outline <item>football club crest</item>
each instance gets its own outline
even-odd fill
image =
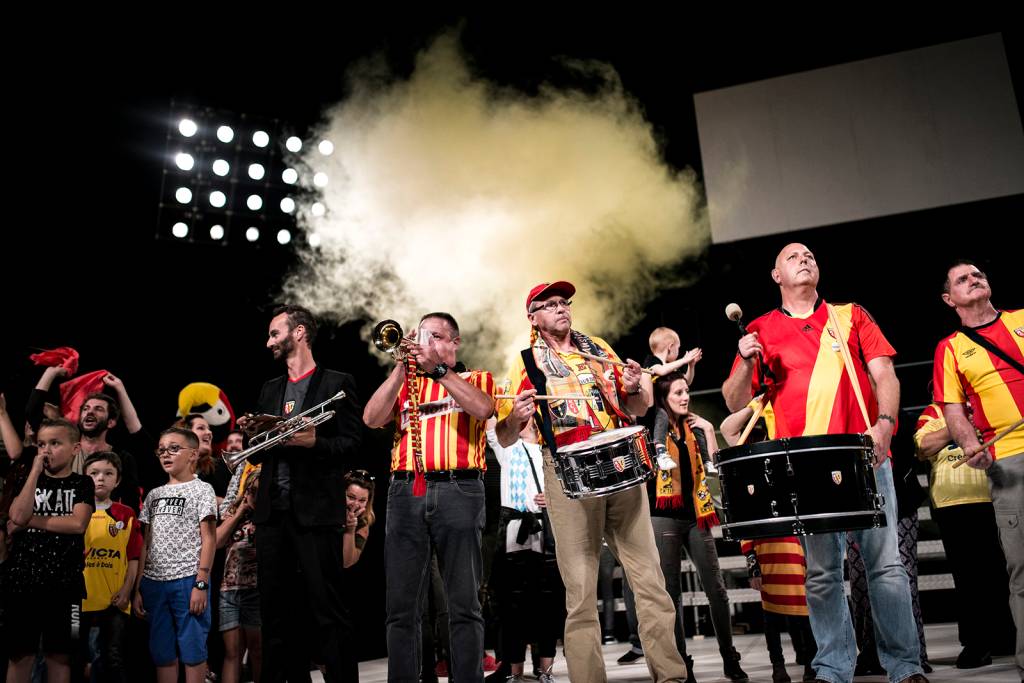
[[[626,460],[624,456],[613,458],[612,462],[614,467],[616,471],[620,473],[624,472],[626,465]]]
[[[116,538],[120,530],[124,528],[124,521],[119,521],[117,522],[112,522],[108,524],[108,532],[110,536]]]
[[[1018,336],[1024,338],[1024,326],[1022,326],[1014,329],[1014,333]]]
[[[295,406],[295,402],[296,401],[292,400],[285,403],[284,408],[284,415],[290,415],[294,410]]]
[[[752,484],[748,484],[747,486],[747,490],[749,495],[753,495],[755,490],[755,486]]]
[[[832,481],[837,485],[840,485],[842,481],[842,471],[832,471],[831,474]]]

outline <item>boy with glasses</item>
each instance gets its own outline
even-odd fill
[[[192,431],[173,427],[161,433],[156,454],[170,480],[147,495],[139,520],[146,525],[144,542],[140,557],[140,578],[134,603],[135,613],[150,621],[150,651],[157,670],[157,683],[176,683],[178,675],[178,650],[185,665],[186,683],[201,683],[206,673],[207,638],[210,627],[210,611],[207,592],[215,547],[216,501],[213,487],[193,476],[193,468],[198,457],[199,440]]]

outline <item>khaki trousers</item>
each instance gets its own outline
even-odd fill
[[[564,644],[570,679],[574,683],[602,683],[606,680],[597,607],[597,578],[603,538],[619,560],[635,595],[640,636],[652,679],[658,683],[684,683],[687,671],[675,643],[675,606],[667,592],[653,533],[645,486],[641,485],[607,496],[578,500],[567,499],[556,476],[550,452],[544,451],[544,487],[556,544],[557,561],[566,591],[566,618]]]

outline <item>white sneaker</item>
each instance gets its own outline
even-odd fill
[[[548,672],[542,672],[537,679],[539,683],[556,683],[556,679]]]
[[[676,468],[677,464],[666,454],[659,454],[657,458],[657,464],[659,470],[671,470]]]
[[[677,465],[668,454],[666,447],[661,444],[655,445],[657,466],[659,470],[666,470],[664,471],[675,469]]]

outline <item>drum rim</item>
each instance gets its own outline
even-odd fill
[[[815,448],[830,448],[834,449],[849,448],[866,448],[866,435],[862,433],[845,433],[841,434],[826,434],[786,437],[729,447],[722,449],[718,452],[718,462],[733,461],[747,455],[756,455],[763,458],[767,455],[806,451]]]
[[[725,466],[752,459],[760,459],[791,454],[838,450],[849,451],[863,451],[863,455],[869,457],[870,450],[865,446],[827,446],[821,447],[783,450],[766,453],[745,455],[731,458],[724,460],[720,458],[718,465],[719,469]]]
[[[646,483],[652,479],[654,475],[653,470],[648,470],[642,478],[633,480],[626,482],[620,482],[610,489],[593,489],[581,494],[576,491],[577,495],[570,496],[567,492],[566,497],[576,500],[588,498],[601,497],[615,494]]]
[[[721,524],[722,529],[732,529],[761,524],[788,523],[800,521],[801,522],[809,520],[841,518],[865,515],[873,517],[884,516],[884,512],[880,510],[861,510],[836,513],[817,513],[809,515],[798,515],[754,520],[742,522],[728,523]]]

